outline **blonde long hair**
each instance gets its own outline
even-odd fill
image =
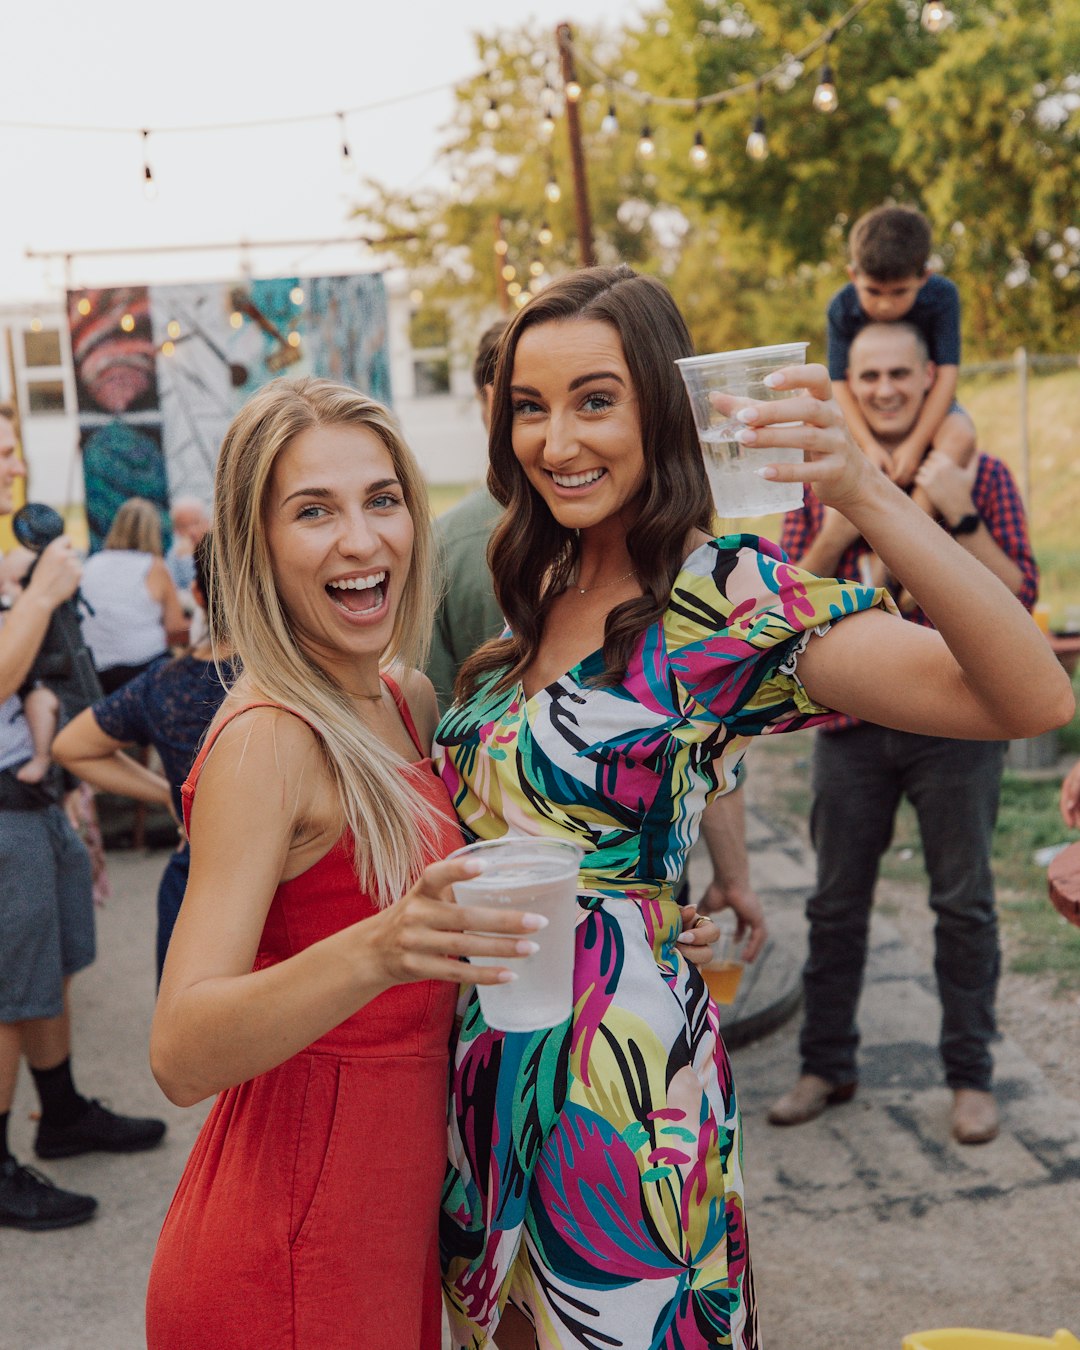
[[[132,497],[123,502],[116,513],[102,547],[108,550],[130,550],[152,554],[158,557],[163,556],[163,543],[160,510],[153,502],[141,497]]]
[[[433,621],[431,520],[422,473],[390,413],[378,403],[348,387],[322,379],[274,380],[255,394],[238,413],[226,433],[216,471],[210,586],[218,601],[224,630],[236,653],[234,668],[239,665],[261,696],[300,712],[316,731],[354,842],[354,863],[360,883],[382,906],[393,902],[421,871],[424,847],[434,836],[431,804],[401,770],[405,761],[366,730],[342,688],[300,648],[275,586],[265,524],[265,504],[275,460],[298,434],[311,427],[344,425],[364,428],[376,435],[390,455],[415,530],[411,563],[397,606],[392,634],[380,664],[423,665]]]

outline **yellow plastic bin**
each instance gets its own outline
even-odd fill
[[[959,1328],[918,1332],[904,1338],[902,1350],[1080,1350],[1080,1341],[1067,1330],[1058,1330],[1051,1339],[991,1331]]]

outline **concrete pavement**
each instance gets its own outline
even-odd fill
[[[936,1053],[937,1003],[931,975],[886,921],[875,919],[863,1014],[862,1082],[855,1100],[800,1128],[781,1131],[765,1124],[765,1109],[797,1073],[796,1018],[734,1052],[744,1115],[748,1213],[767,1350],[898,1350],[903,1334],[937,1326],[968,1325],[1048,1336],[1060,1325],[1080,1332],[1080,1104],[1055,1095],[1040,1072],[1006,1039],[996,1049],[1004,1128],[997,1142],[964,1149],[948,1140],[946,1093]],[[146,1067],[146,1044],[153,997],[153,898],[165,854],[110,853],[114,896],[99,912],[99,961],[75,982],[76,1074],[80,1088],[127,1112],[162,1115],[170,1124],[163,1147],[134,1157],[90,1156],[40,1165],[55,1182],[99,1197],[100,1214],[84,1227],[37,1235],[0,1228],[0,1350],[135,1350],[143,1345],[141,1303],[157,1230],[206,1108],[182,1111],[163,1100]],[[767,900],[773,936],[776,1000],[790,994],[802,953],[801,905],[811,872],[805,851],[752,810],[750,832],[754,881]],[[13,1147],[22,1161],[32,1162],[34,1093],[23,1077],[12,1116]],[[406,1350],[387,1331],[387,1350]]]

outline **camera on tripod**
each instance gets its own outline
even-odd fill
[[[54,610],[46,633],[27,678],[27,683],[42,682],[53,688],[64,707],[67,717],[72,716],[102,697],[102,690],[88,650],[82,637],[78,606],[90,607],[77,591],[75,596],[63,602]],[[39,503],[26,503],[13,517],[12,526],[15,537],[22,546],[38,555],[65,531],[63,518],[52,507]],[[28,584],[38,561],[36,556],[26,575],[24,584]]]

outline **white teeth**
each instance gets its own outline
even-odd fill
[[[587,472],[570,475],[563,475],[552,472],[552,478],[557,485],[565,487],[574,487],[583,485],[597,480],[604,474],[605,470],[600,468]]]
[[[357,590],[369,589],[384,582],[387,575],[385,571],[368,577],[355,578],[327,583],[332,588],[338,589]]]

